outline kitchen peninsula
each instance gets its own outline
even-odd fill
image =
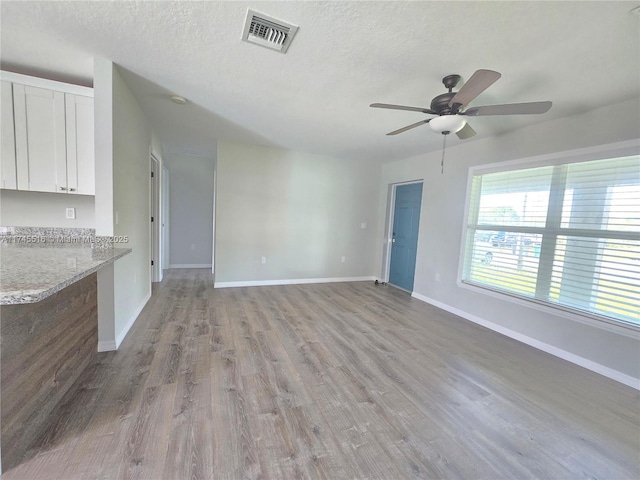
[[[1,449],[3,470],[7,470],[21,461],[37,438],[51,422],[52,413],[97,352],[98,334],[97,301],[97,270],[130,253],[131,249],[113,247],[108,238],[95,237],[92,229],[18,229],[0,236],[0,323],[1,373],[0,380],[1,408]]]

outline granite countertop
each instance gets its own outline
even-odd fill
[[[0,305],[22,304],[35,303],[57,292],[131,252],[130,248],[91,248],[91,246],[38,244],[29,245],[21,244],[1,244],[0,249]]]

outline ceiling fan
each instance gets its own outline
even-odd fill
[[[444,77],[442,81],[448,92],[434,97],[429,108],[376,103],[371,104],[370,107],[422,112],[437,116],[423,120],[388,133],[387,135],[395,135],[409,130],[424,124],[429,124],[433,131],[447,135],[454,132],[461,139],[465,139],[475,136],[476,132],[467,122],[466,117],[501,115],[541,114],[546,112],[552,107],[552,101],[505,104],[474,107],[466,109],[467,105],[502,76],[499,72],[481,69],[475,72],[457,92],[452,91],[461,79],[460,75],[449,75]]]

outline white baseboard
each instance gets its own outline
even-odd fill
[[[196,268],[212,268],[212,264],[170,264],[168,268],[171,269]]]
[[[376,277],[372,276],[367,276],[363,277],[346,277],[324,278],[294,279],[271,280],[253,281],[220,282],[214,282],[214,288],[229,288],[255,286],[291,285],[296,284],[334,283],[343,282],[374,281]]]
[[[412,297],[437,307],[494,331],[555,356],[580,366],[626,385],[640,391],[640,380],[606,366],[551,345],[482,318],[425,296],[414,292]]]
[[[108,341],[99,341],[97,351],[100,352],[112,351],[117,350],[116,342],[115,340],[112,340]]]
[[[102,352],[111,351],[117,350],[124,339],[133,325],[148,302],[151,297],[151,290],[148,294],[131,316],[129,320],[126,325],[118,336],[115,340],[99,341],[98,344],[98,352]]]
[[[152,294],[150,290],[149,292],[136,310],[132,315],[126,325],[118,336],[115,341],[116,345],[116,349],[118,348],[139,316],[151,297]]]

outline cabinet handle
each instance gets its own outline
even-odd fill
[[[66,191],[68,189],[65,187],[60,187],[61,192],[62,191]]]
[[[77,190],[74,188],[69,188],[69,191],[73,192]]]

